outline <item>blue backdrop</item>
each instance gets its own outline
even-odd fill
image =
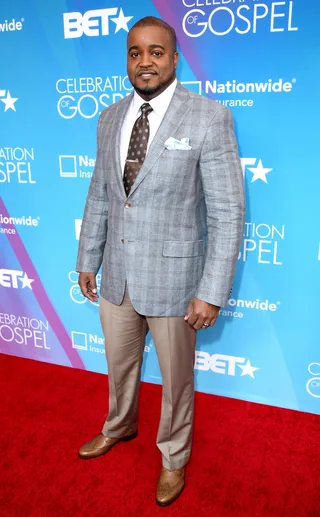
[[[232,296],[214,328],[199,332],[195,365],[197,390],[301,410],[320,413],[320,365],[318,301],[320,256],[318,143],[319,125],[318,83],[320,78],[318,21],[320,13],[319,0],[158,0],[133,3],[128,0],[12,0],[0,6],[0,41],[2,52],[0,89],[0,352],[106,373],[103,338],[96,306],[82,297],[77,284],[77,274],[74,269],[84,204],[95,161],[97,118],[102,109],[129,94],[132,90],[126,74],[126,39],[128,30],[142,16],[153,15],[162,17],[176,29],[180,48],[179,79],[189,88],[230,107],[234,115],[247,195],[247,212],[244,236]],[[157,383],[161,381],[154,345],[148,336],[145,352],[143,380]]]

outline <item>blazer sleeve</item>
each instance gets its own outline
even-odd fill
[[[207,245],[206,258],[202,277],[196,293],[197,298],[220,307],[225,307],[228,301],[243,234],[245,208],[243,175],[236,142],[232,115],[229,109],[219,105],[219,109],[214,116],[206,134],[200,157],[200,171],[202,179],[207,215],[208,240]]]
[[[101,265],[107,236],[108,214],[108,201],[106,180],[104,176],[102,149],[102,138],[101,134],[102,124],[100,115],[98,124],[97,135],[97,153],[95,166],[88,193],[85,206],[80,235],[77,261],[76,268],[77,272],[88,272],[97,273]]]

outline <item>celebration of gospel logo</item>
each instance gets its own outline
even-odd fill
[[[197,38],[209,31],[216,36],[224,36],[234,32],[240,35],[244,35],[248,33],[258,33],[261,28],[270,32],[286,32],[297,31],[298,29],[294,22],[294,1],[290,0],[268,2],[260,2],[257,0],[181,0],[184,7],[188,9],[182,20],[182,27],[185,34],[192,38]]]

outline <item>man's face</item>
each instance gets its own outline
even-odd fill
[[[134,28],[129,32],[128,39],[128,61],[127,66],[129,79],[137,92],[146,100],[150,100],[161,93],[172,83],[176,76],[175,71],[178,60],[178,55],[173,48],[172,41],[169,32],[162,27],[152,26],[147,27],[138,27]]]

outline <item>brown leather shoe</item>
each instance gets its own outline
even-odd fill
[[[78,454],[81,459],[89,459],[98,457],[106,453],[116,444],[121,441],[128,441],[135,438],[137,435],[137,433],[127,436],[120,438],[112,438],[106,437],[101,433],[95,437],[80,448]]]
[[[156,501],[158,505],[163,506],[167,506],[174,502],[180,495],[184,489],[185,483],[184,475],[185,471],[185,467],[175,470],[169,470],[163,467],[158,482],[156,496]]]

